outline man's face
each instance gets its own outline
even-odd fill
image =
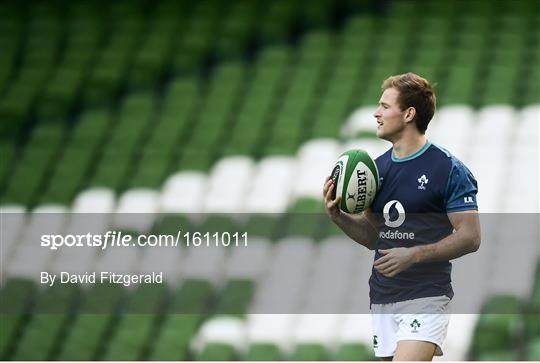
[[[406,122],[404,116],[406,111],[401,111],[397,100],[399,92],[394,88],[388,88],[383,93],[379,101],[379,104],[374,114],[375,117],[378,124],[376,135],[380,138],[385,140],[392,141],[398,139],[405,128]]]

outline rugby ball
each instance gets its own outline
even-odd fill
[[[340,155],[332,171],[331,176],[334,184],[333,199],[338,195],[341,196],[339,208],[343,211],[349,213],[356,214],[360,213],[371,206],[377,192],[379,185],[379,176],[376,164],[366,151],[359,149],[347,151]]]

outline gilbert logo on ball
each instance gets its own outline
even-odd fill
[[[333,194],[333,199],[337,195],[341,195],[340,209],[346,212],[355,214],[360,213],[369,207],[373,201],[378,190],[379,176],[376,164],[366,151],[357,149],[347,151],[340,156],[333,169],[331,175],[333,182],[335,186]]]

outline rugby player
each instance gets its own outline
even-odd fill
[[[480,226],[476,202],[477,182],[465,165],[445,149],[432,143],[426,138],[425,133],[436,109],[436,97],[432,87],[427,80],[413,73],[408,73],[389,77],[382,84],[382,95],[374,115],[377,123],[377,137],[390,142],[393,146],[375,160],[380,176],[379,189],[371,208],[358,215],[347,214],[339,209],[340,196],[332,200],[333,182],[328,176],[323,188],[326,210],[332,221],[356,242],[375,251],[374,262],[370,279],[370,304],[373,320],[375,355],[382,360],[432,360],[435,355],[441,355],[449,321],[449,304],[453,296],[451,281],[451,260],[478,250],[480,243]]]

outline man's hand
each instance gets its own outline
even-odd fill
[[[379,250],[379,252],[382,256],[374,262],[374,267],[383,275],[387,277],[394,277],[400,272],[409,268],[412,264],[416,262],[416,252],[415,248],[410,248],[401,247],[384,250]]]
[[[332,193],[335,187],[330,176],[327,176],[325,182],[323,189],[323,193],[325,208],[332,221],[340,228],[353,240],[371,250],[375,248],[375,242],[377,237],[377,233],[374,227],[375,222],[370,222],[370,217],[371,213],[368,209],[361,214],[349,214],[340,210],[339,205],[341,199],[339,195],[334,199],[332,199]]]
[[[340,195],[335,197],[337,198],[332,199],[332,193],[335,187],[330,176],[326,176],[325,183],[323,187],[323,193],[325,208],[328,214],[332,218],[336,218],[340,216],[341,212],[339,208],[339,203],[341,199]]]

